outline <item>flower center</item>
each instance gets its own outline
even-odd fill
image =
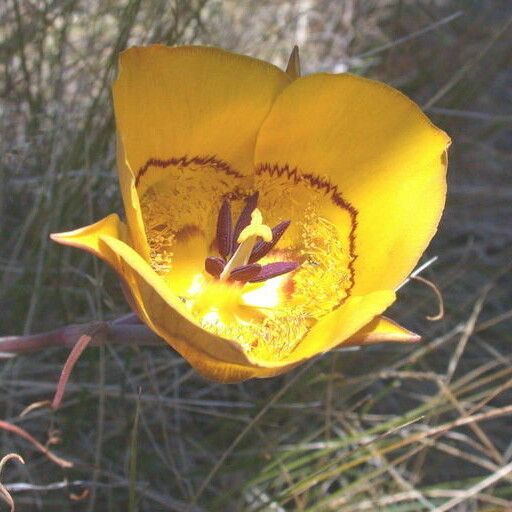
[[[247,352],[263,360],[278,360],[290,354],[314,323],[338,306],[347,297],[352,283],[350,238],[354,225],[349,211],[337,206],[333,209],[323,189],[312,188],[304,179],[291,184],[285,179],[270,178],[259,184],[262,194],[246,195],[245,184],[226,175],[218,179],[219,171],[212,167],[170,165],[161,179],[140,192],[141,210],[151,254],[151,266],[181,300],[195,321],[206,330],[237,342]],[[273,237],[269,241],[268,227]]]

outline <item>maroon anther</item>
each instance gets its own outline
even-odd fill
[[[233,234],[232,245],[232,253],[235,252],[239,245],[237,241],[238,238],[243,229],[249,225],[251,221],[251,215],[255,208],[256,208],[259,196],[259,192],[256,192],[250,196],[246,199],[246,203],[236,223]]]
[[[276,277],[283,274],[288,273],[296,269],[300,265],[295,262],[275,262],[262,266],[259,274],[255,277],[249,280],[250,283],[260,282]]]
[[[235,269],[230,273],[229,280],[232,281],[239,281],[244,283],[249,281],[257,276],[260,272],[262,268],[260,264],[249,264],[247,265],[241,266]]]
[[[221,274],[224,269],[225,265],[224,260],[219,257],[210,257],[205,258],[205,270],[211,275],[218,278]]]
[[[272,240],[269,242],[260,241],[256,243],[252,251],[251,255],[249,259],[249,264],[257,261],[263,257],[275,246],[291,223],[292,221],[288,220],[280,223],[273,228],[272,229]]]
[[[219,252],[224,259],[227,260],[231,252],[232,244],[232,222],[231,209],[228,201],[224,200],[220,209],[218,217],[216,239]]]

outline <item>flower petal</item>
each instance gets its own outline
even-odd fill
[[[124,208],[131,239],[134,247],[148,262],[150,252],[143,221],[139,197],[136,190],[135,183],[135,178],[131,168],[127,160],[125,149],[121,138],[118,133],[117,137],[116,160],[117,168]]]
[[[162,177],[162,169],[158,167],[144,168],[149,160],[176,157],[218,157],[240,173],[246,174],[251,171],[254,146],[257,133],[275,98],[292,81],[287,74],[275,66],[252,58],[234,54],[219,49],[203,47],[169,47],[154,45],[148,47],[127,49],[121,56],[119,76],[113,88],[116,123],[125,148],[128,161],[134,171],[140,194]]]
[[[367,345],[371,344],[391,342],[402,343],[415,343],[421,340],[420,336],[406,329],[390,319],[383,316],[378,316],[349,338],[340,344],[340,346]]]
[[[105,261],[115,268],[117,264],[117,259],[112,257],[111,251],[105,250],[99,240],[100,236],[105,235],[116,238],[128,243],[128,232],[127,227],[119,218],[117,214],[111,214],[96,223],[72,231],[52,234],[49,236],[52,240],[63,245],[75,247],[91,253]]]
[[[116,254],[111,251],[101,240],[102,235],[122,240],[126,245],[131,243],[130,233],[128,228],[119,218],[117,214],[112,214],[93,224],[68,232],[51,234],[50,238],[54,241],[60,244],[78,248],[91,253],[108,263],[116,272],[120,278],[124,295],[132,310],[138,313],[139,317],[145,321],[147,320],[147,314],[143,309],[137,308],[138,296],[138,291],[132,280],[127,278],[123,271],[123,267],[122,263]]]
[[[146,262],[126,243],[127,227],[121,222],[115,213],[96,223],[67,233],[52,234],[51,238],[56,242],[85,250],[101,258],[111,265],[121,278],[128,302],[137,314],[150,328],[164,338],[194,366],[203,375],[211,379],[227,382],[244,380],[255,376],[258,370],[250,365],[239,364],[230,361],[242,361],[246,360],[237,353],[233,358],[234,351],[230,343],[228,348],[222,348],[224,340],[211,336],[217,344],[214,350],[218,357],[196,348],[196,344],[188,341],[187,332],[195,327],[188,324],[188,329],[179,330],[187,322],[175,311],[181,309],[181,305],[176,303],[178,299],[170,297],[158,299],[148,288],[147,281],[154,281],[159,279]],[[160,324],[164,320],[161,314],[163,308],[172,311],[173,320],[169,320],[170,324],[175,321],[179,331],[176,337],[166,329],[164,333]],[[159,291],[169,295],[164,285],[158,284]]]
[[[352,296],[347,299],[344,304],[321,319],[312,328],[290,356],[280,363],[287,364],[296,363],[328,351],[341,344],[344,340],[348,339],[379,315],[395,301],[395,293],[390,290],[381,290],[362,296]]]
[[[295,80],[277,99],[258,136],[255,155],[256,170],[264,168],[290,181],[290,187],[302,181],[321,191],[332,200],[326,201],[334,211],[341,198],[355,209],[355,282],[351,291],[352,295],[364,295],[375,290],[396,288],[411,271],[435,232],[443,209],[446,191],[445,177],[448,136],[434,126],[415,104],[396,90],[381,83],[346,74],[342,75],[317,74]]]

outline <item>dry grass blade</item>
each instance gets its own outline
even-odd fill
[[[0,482],[0,495],[10,507],[10,512],[15,512],[15,504],[13,499],[11,495],[4,485],[4,484]],[[21,456],[15,453],[11,453],[4,456],[0,461],[0,476],[4,466],[7,462],[11,460],[15,460],[21,464],[25,464],[25,462]]]
[[[460,495],[453,498],[441,506],[436,508],[434,512],[446,512],[454,508],[465,501],[489,487],[495,484],[512,472],[512,462],[497,470],[495,473],[487,477],[468,489],[460,493]]]
[[[484,47],[476,57],[475,59],[470,61],[455,72],[451,79],[427,102],[423,106],[424,110],[428,110],[452,90],[470,71],[474,67],[484,58],[499,39],[508,33],[512,24],[512,16],[505,21],[498,31],[495,31],[489,42]]]
[[[442,294],[437,286],[431,281],[419,275],[415,275],[410,277],[428,286],[432,290],[433,290],[436,296],[438,303],[438,314],[431,316],[427,316],[426,318],[431,321],[437,321],[441,320],[444,316],[444,303],[443,299]]]
[[[485,289],[475,304],[472,313],[465,326],[461,337],[460,338],[453,355],[449,362],[446,374],[446,381],[451,381],[456,370],[457,366],[469,340],[474,331],[478,319],[483,307],[486,297],[491,289],[491,285]]]

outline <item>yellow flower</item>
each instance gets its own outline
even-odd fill
[[[115,213],[90,226],[51,237],[58,242],[86,250],[105,260],[119,274],[130,306],[146,324],[207,377],[224,382],[277,375],[314,356],[345,343],[417,339],[415,335],[380,315],[396,300],[394,291],[411,272],[436,230],[445,203],[448,136],[435,127],[414,103],[397,91],[381,83],[348,74],[315,74],[300,78],[262,61],[212,48],[154,46],[128,49],[120,57],[120,72],[113,89],[117,129],[117,164],[126,217],[126,225]]]

